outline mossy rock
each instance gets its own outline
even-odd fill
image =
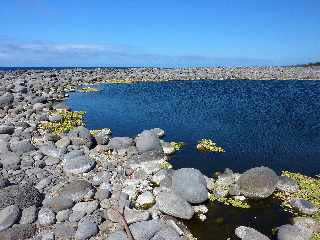
[[[225,151],[222,147],[218,146],[217,145],[213,140],[209,139],[202,139],[198,142],[197,146],[197,150],[203,152],[211,152],[220,153],[224,153]]]

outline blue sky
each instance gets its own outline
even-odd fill
[[[164,0],[160,1],[140,0],[119,0],[115,1],[99,0],[2,0],[0,11],[0,66],[162,66],[211,66],[222,65],[226,66],[243,65],[283,65],[316,61],[320,61],[320,0],[208,0]]]

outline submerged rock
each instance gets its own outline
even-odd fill
[[[279,179],[275,172],[269,168],[265,167],[258,167],[250,169],[242,174],[241,175],[237,183],[238,184],[239,184],[241,194],[245,196],[246,197],[256,199],[263,199],[268,197],[272,195],[272,194],[275,190]]]
[[[236,228],[235,233],[236,236],[243,240],[271,240],[268,237],[262,234],[256,230],[252,228],[243,226],[241,226]]]

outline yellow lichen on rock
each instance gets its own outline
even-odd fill
[[[84,93],[89,92],[96,92],[101,91],[99,89],[91,87],[85,87],[83,88],[82,88],[78,91],[82,92],[86,92]]]
[[[211,152],[222,153],[226,151],[221,147],[217,145],[213,140],[209,139],[202,139],[198,142],[197,146],[197,150],[199,151],[206,152]]]

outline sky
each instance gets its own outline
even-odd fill
[[[95,66],[112,66],[116,67],[139,66],[174,67],[205,66],[241,66],[264,65],[287,65],[320,61],[320,0],[163,0],[159,1],[145,0],[119,0],[115,1],[97,0],[2,0],[0,10],[0,67],[21,66],[35,67],[40,66],[80,66],[84,67]]]

